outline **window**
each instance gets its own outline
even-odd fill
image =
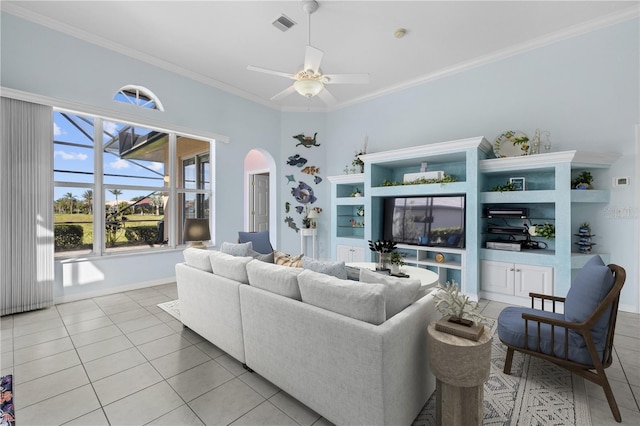
[[[142,126],[56,111],[54,115],[54,216],[56,239],[56,253],[67,256],[92,252],[96,254],[176,246],[182,243],[182,224],[186,217],[210,218],[211,178],[211,141]],[[175,178],[170,177],[170,170],[175,170]]]
[[[123,87],[115,94],[113,99],[117,101],[134,105],[144,108],[153,109],[164,111],[164,109],[159,99],[148,89],[141,86],[132,85],[128,85]]]

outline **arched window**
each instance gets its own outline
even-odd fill
[[[135,105],[145,108],[154,109],[161,111],[165,111],[160,101],[155,94],[145,87],[133,85],[127,85],[118,90],[113,99],[117,101]]]

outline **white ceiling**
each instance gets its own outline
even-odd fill
[[[338,101],[337,108],[397,90],[444,75],[638,16],[638,1],[321,1],[319,9],[311,16],[311,45],[325,51],[321,66],[324,73],[369,73],[370,85],[332,85],[328,87]],[[326,110],[324,104],[316,97],[309,100],[295,93],[277,102],[269,101],[271,97],[291,84],[290,79],[246,70],[248,64],[293,74],[301,68],[308,34],[307,16],[298,1],[4,1],[0,3],[3,10],[168,69],[280,110]],[[298,24],[286,32],[276,29],[271,23],[283,13]],[[397,28],[407,28],[406,37],[399,39],[393,36]]]

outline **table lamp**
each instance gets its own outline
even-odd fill
[[[311,228],[315,228],[317,227],[317,223],[316,220],[319,216],[319,213],[314,209],[313,209],[308,213],[307,217],[310,221]]]
[[[187,218],[184,223],[183,238],[184,242],[190,241],[188,247],[191,248],[207,249],[203,242],[203,241],[212,239],[210,238],[209,219],[197,218]]]

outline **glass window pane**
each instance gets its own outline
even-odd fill
[[[54,180],[72,182],[92,183],[94,178],[94,160],[93,151],[94,147],[93,134],[93,118],[55,111],[53,116],[54,164]]]
[[[103,141],[104,157],[103,165],[104,169],[104,184],[113,184],[151,186],[164,186],[165,180],[165,169],[168,170],[168,134],[142,127],[138,127],[120,123],[105,121]]]
[[[166,243],[167,237],[165,222],[165,208],[168,202],[168,193],[157,191],[133,190],[122,190],[113,188],[105,190],[105,244],[107,251],[122,251],[120,250],[160,247]]]
[[[211,174],[210,163],[210,142],[178,135],[177,138],[177,153],[179,169],[178,184],[178,188],[191,189],[204,189],[209,190],[211,186],[210,178]]]
[[[67,256],[73,254],[86,254],[91,252],[93,248],[93,189],[70,187],[55,187],[54,192],[54,201],[53,205],[54,213],[54,240],[55,254]]]
[[[199,193],[182,193],[178,195],[181,208],[178,223],[179,244],[183,244],[183,228],[184,220],[188,218],[209,218],[210,210],[210,199],[209,194]]]

